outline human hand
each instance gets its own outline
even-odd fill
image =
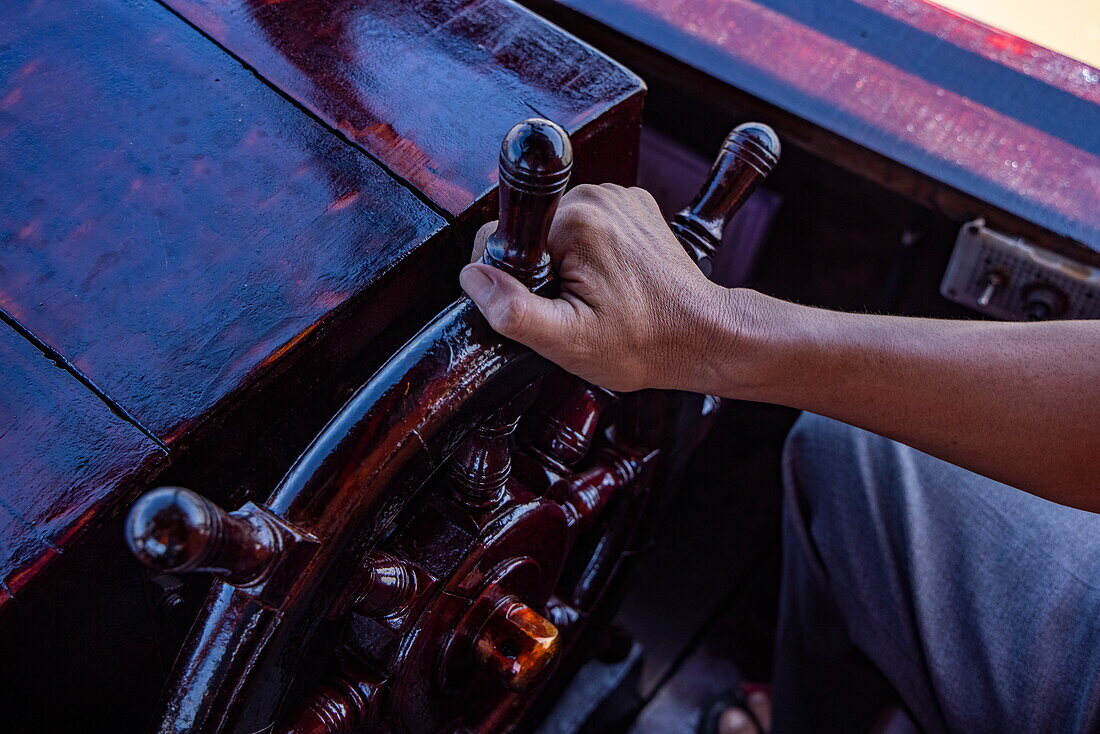
[[[721,334],[728,334],[729,291],[708,281],[673,236],[652,196],[643,189],[605,185],[579,185],[563,196],[548,237],[551,260],[559,279],[560,293],[553,300],[531,293],[522,283],[500,270],[478,261],[466,266],[460,274],[460,284],[496,331],[529,347],[573,374],[611,390],[628,391],[644,388],[698,389],[688,367],[706,360],[704,354]],[[483,225],[475,240],[474,259],[479,259],[496,222]]]

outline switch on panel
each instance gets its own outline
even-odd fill
[[[967,223],[960,231],[940,288],[943,297],[986,314],[1004,320],[1083,319],[1100,318],[1100,270],[986,227],[982,219]]]

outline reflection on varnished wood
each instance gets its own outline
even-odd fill
[[[7,324],[0,320],[0,462],[5,478],[0,498],[0,625],[6,605],[19,598],[23,588],[40,571],[57,561],[65,546],[136,493],[142,480],[167,459],[165,451],[136,428],[114,413],[73,376],[61,369]]]
[[[170,4],[281,89],[421,191],[446,212],[458,216],[492,189],[496,179],[495,154],[502,136],[518,120],[533,116],[549,118],[574,132],[618,102],[640,92],[637,79],[590,47],[585,47],[517,5],[499,0],[333,0],[299,0],[274,4],[259,0],[168,0]],[[619,155],[634,155],[625,147]]]
[[[800,146],[962,222],[980,212],[991,221],[1005,222],[1004,210],[1014,215],[1010,229],[1027,228],[1030,237],[1049,238],[1044,229],[1085,244],[1093,252],[1100,251],[1100,210],[1095,206],[1097,173],[1100,169],[1100,141],[1095,132],[1096,106],[1100,101],[1097,69],[927,2],[898,3],[891,0],[838,0],[826,3],[735,0],[523,0],[558,23],[585,17],[614,29],[614,36],[598,30],[598,45],[617,44],[616,53],[635,69],[675,76],[678,89],[730,110],[766,102],[769,116],[793,134]],[[679,62],[675,72],[669,69],[669,56]]]
[[[0,40],[12,62],[0,85],[2,107],[0,168],[21,174],[0,176],[0,228],[7,244],[0,276],[0,302],[17,320],[69,360],[152,433],[170,445],[195,428],[213,407],[278,367],[285,368],[334,311],[378,282],[391,267],[438,233],[445,223],[381,168],[303,114],[174,15],[154,3],[100,3],[89,0],[13,0],[5,5]]]

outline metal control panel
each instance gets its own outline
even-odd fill
[[[982,219],[965,224],[960,231],[940,288],[942,295],[950,300],[997,318],[1005,320],[1083,319],[1100,318],[1100,270],[986,227]]]

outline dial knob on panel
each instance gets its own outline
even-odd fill
[[[1040,283],[1025,290],[1024,297],[1024,314],[1029,321],[1049,320],[1060,316],[1066,311],[1066,297],[1062,292],[1053,286]]]

